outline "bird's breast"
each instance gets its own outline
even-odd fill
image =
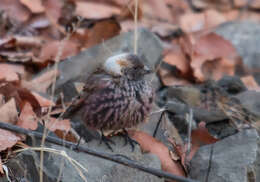
[[[124,128],[128,128],[132,127],[145,120],[149,113],[150,112],[153,100],[153,89],[145,80],[137,81],[122,80],[118,83],[112,83],[107,87],[100,90],[95,91],[89,95],[85,102],[85,108],[83,118],[87,126],[98,129],[104,129],[115,130]]]

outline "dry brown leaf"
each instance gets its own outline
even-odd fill
[[[1,129],[0,130],[0,151],[6,150],[6,149],[11,147],[15,145],[21,138],[17,136],[13,133],[9,131]]]
[[[242,82],[244,83],[249,90],[253,90],[260,91],[260,87],[259,87],[258,83],[257,83],[252,75],[248,75],[248,76],[241,77]]]
[[[64,140],[76,143],[78,142],[78,139],[72,132],[68,131],[70,132],[65,132],[60,130],[56,130],[55,133],[58,137],[64,139]]]
[[[130,19],[134,20],[135,14],[135,1],[127,1],[129,2],[126,6],[121,9],[121,12],[118,18],[121,20],[125,20]],[[143,8],[143,4],[142,2],[144,1],[138,1],[137,10],[137,19],[140,20],[142,18],[143,14],[142,10]]]
[[[120,9],[117,7],[111,6],[97,2],[78,1],[76,1],[76,2],[76,14],[89,19],[94,19],[107,18],[113,16],[111,15],[116,15],[120,14]]]
[[[46,107],[55,106],[55,103],[49,99],[46,98],[42,96],[36,92],[32,91],[33,96],[34,96],[40,105],[42,107]]]
[[[21,76],[21,78],[23,78],[27,76],[28,75],[25,70],[25,67],[23,65],[2,63],[0,63],[0,79],[5,79],[7,81],[17,81],[19,80],[19,76]]]
[[[173,71],[163,68],[159,68],[159,73],[158,71],[161,80],[163,84],[163,85],[167,86],[180,85],[189,85],[190,83],[186,80],[182,78],[178,77],[176,77],[176,76],[173,72]]]
[[[44,6],[46,11],[45,12],[47,16],[53,24],[56,24],[61,15],[61,11],[63,6],[63,1],[57,0],[47,0],[43,1],[43,6]]]
[[[184,32],[194,32],[206,29],[212,28],[218,25],[227,21],[227,19],[220,13],[215,10],[207,10],[201,13],[187,13],[180,17],[180,26]]]
[[[1,0],[0,12],[1,11],[3,11],[7,13],[10,18],[18,20],[20,22],[24,22],[28,20],[30,16],[30,11],[25,7],[21,4],[19,0]]]
[[[33,110],[32,106],[29,104],[31,103],[25,102],[24,106],[21,111],[21,113],[19,117],[18,121],[16,125],[17,125],[23,128],[32,130],[36,130],[38,126],[38,124],[37,117]]]
[[[189,62],[186,58],[182,51],[181,51],[180,47],[175,46],[176,48],[170,50],[170,52],[166,54],[164,58],[164,62],[168,63],[170,65],[176,66],[180,72],[182,74],[180,75],[185,75],[189,73],[190,69]]]
[[[199,81],[203,81],[210,78],[206,77],[211,75],[211,78],[217,80],[226,74],[233,75],[235,71],[235,66],[242,63],[235,49],[231,43],[215,33],[211,32],[202,35],[194,36],[188,35],[180,40],[180,43],[185,53],[190,56],[191,60],[190,64],[193,71],[194,77]],[[218,65],[218,69],[214,68]]]
[[[0,120],[3,122],[12,123],[10,124],[15,124],[17,120],[18,116],[17,108],[16,107],[16,103],[14,98],[11,98],[9,101],[0,107]]]
[[[149,152],[158,156],[161,162],[163,170],[171,173],[177,175],[181,176],[185,176],[185,174],[180,164],[172,160],[170,155],[169,150],[166,146],[151,136],[143,132],[139,131],[129,131],[129,133],[133,139],[137,141],[140,145],[143,151]]]
[[[0,158],[0,175],[4,175],[4,172],[2,164],[3,165],[1,158],[1,155]]]
[[[30,9],[32,13],[41,13],[45,11],[45,9],[43,5],[42,6],[42,1],[40,0],[20,0],[21,3]]]
[[[121,29],[120,25],[115,18],[108,18],[95,22],[95,23],[92,28],[85,30],[85,34],[84,32],[83,36],[78,37],[78,39],[83,39],[83,41],[85,37],[84,46],[86,48],[87,48],[103,42],[104,41],[109,39],[119,34]]]
[[[234,0],[234,6],[239,8],[246,7],[247,7],[247,6],[251,8],[260,9],[260,1],[258,0],[249,1],[247,0]]]
[[[209,60],[204,62],[201,66],[201,68],[200,68],[203,74],[203,78],[204,77],[208,79],[211,79],[218,80],[222,78],[222,77],[226,75],[231,75],[232,77],[235,73],[235,71],[236,61],[228,59],[223,58],[219,58],[221,59]]]
[[[69,131],[71,127],[70,122],[70,120],[68,119],[61,120],[54,118],[51,117],[46,123],[45,121],[45,125],[49,130],[53,131],[60,130],[66,132],[68,132]]]
[[[167,5],[166,3],[162,3],[161,1],[155,0],[146,0],[144,1],[143,10],[143,14],[150,16],[148,17],[153,17],[155,19],[159,19],[164,21],[173,22],[173,16],[171,14],[170,9]]]
[[[191,143],[192,147],[191,148],[191,153],[190,151],[188,158],[187,156],[188,161],[190,161],[196,152],[199,148],[201,146],[205,145],[212,144],[218,141],[219,140],[215,138],[210,134],[205,126],[206,126],[205,122],[200,122],[198,128],[192,131],[191,136]]]
[[[32,90],[43,93],[47,93],[47,89],[50,87],[54,80],[54,77],[57,76],[58,78],[59,74],[58,70],[52,69],[45,72],[39,76],[30,81],[23,81],[22,79],[22,86],[27,89]]]
[[[0,93],[4,95],[5,96],[5,100],[7,101],[13,98],[14,98],[17,105],[19,109],[22,109],[24,104],[25,104],[25,101],[29,102],[32,106],[36,114],[40,114],[40,110],[41,108],[37,100],[36,99],[29,90],[20,86],[20,83],[11,82],[7,82],[3,80],[0,80]]]
[[[59,51],[63,43],[64,45],[62,50],[62,54],[59,61],[60,61],[68,57],[76,55],[79,51],[80,50],[79,47],[80,46],[77,42],[70,40],[65,41],[51,40],[53,41],[49,41],[42,46],[42,49],[38,60],[40,63],[44,63],[50,60],[52,60],[54,61]]]
[[[5,103],[4,96],[3,94],[0,94],[0,107]]]

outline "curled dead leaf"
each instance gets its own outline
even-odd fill
[[[43,5],[42,4],[41,0],[32,0],[34,1],[28,0],[20,0],[20,2],[30,9],[32,13],[40,13],[44,12],[45,9]]]
[[[68,132],[70,129],[71,128],[70,121],[69,119],[60,120],[60,119],[50,117],[50,118],[45,120],[45,126],[51,131],[53,131],[60,130],[64,132]]]
[[[0,107],[0,120],[1,122],[5,122],[13,124],[15,124],[17,120],[18,116],[18,112],[16,107],[16,103],[14,98],[11,98],[9,101]]]
[[[36,130],[38,126],[38,121],[36,120],[38,120],[36,115],[33,110],[32,106],[29,104],[31,103],[25,102],[24,106],[21,111],[21,113],[18,120],[17,125],[23,128],[32,130]]]
[[[3,167],[2,164],[3,166],[2,160],[0,155],[0,174],[3,175],[4,173]]]
[[[0,151],[6,150],[6,149],[11,147],[15,145],[21,138],[16,135],[15,134],[11,132],[6,130],[0,129]]]
[[[253,90],[260,91],[260,87],[259,87],[258,83],[257,83],[252,75],[248,75],[248,76],[241,77],[242,82],[244,83],[249,90]]]
[[[76,2],[76,14],[83,17],[90,19],[94,18],[96,19],[103,18],[107,18],[113,16],[111,15],[116,15],[120,14],[120,10],[118,7],[110,6],[109,5],[97,2],[78,1],[76,1]]]
[[[219,80],[222,76],[227,75],[234,75],[236,66],[241,64],[241,60],[234,47],[231,43],[215,33],[211,32],[209,33],[205,33],[201,35],[194,36],[190,35],[187,35],[180,40],[180,43],[184,52],[190,57],[190,65],[193,71],[194,77],[199,81],[204,81],[208,79],[212,79]]]
[[[146,132],[136,131],[129,131],[129,133],[133,139],[137,141],[140,145],[143,151],[149,152],[154,154],[158,156],[160,160],[162,165],[162,169],[173,174],[181,176],[185,176],[185,173],[182,168],[180,164],[175,161],[173,161],[170,155],[169,150],[166,146],[151,136],[145,133]]]

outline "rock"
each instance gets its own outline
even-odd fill
[[[214,144],[203,146],[197,151],[191,162],[190,178],[196,179],[200,181],[221,182],[248,182],[248,174],[252,174],[252,170],[256,170],[254,164],[257,160],[257,153],[259,150],[258,144],[259,136],[255,129],[247,129],[249,130],[244,130],[236,134],[226,138]],[[259,178],[252,181],[259,181]]]
[[[133,52],[134,32],[127,32],[129,33],[124,33],[111,39],[106,41],[102,44],[100,44],[83,51],[79,54],[68,59],[64,61],[59,64],[58,68],[60,75],[57,80],[56,85],[56,93],[60,93],[62,91],[64,94],[66,99],[74,97],[77,93],[73,82],[79,80],[83,81],[105,61],[109,57],[116,54],[124,52]],[[161,58],[162,49],[162,45],[160,41],[154,34],[149,31],[145,29],[139,29],[138,40],[138,54],[142,59],[146,65],[153,69],[155,68]],[[160,84],[158,79],[154,81],[157,81],[156,85]]]
[[[88,155],[82,153],[78,153],[70,151],[67,153],[74,159],[80,162],[83,166],[87,168],[88,172],[86,174],[87,181],[96,182],[104,181],[109,182],[116,182],[127,181],[145,181],[159,182],[164,180],[150,174],[145,173],[138,170],[127,167],[113,162],[98,158]],[[153,167],[161,170],[161,164],[159,159],[155,155],[149,154],[142,154],[140,150],[139,146],[136,146],[134,151],[132,152],[131,146],[129,145],[124,146],[124,139],[120,137],[113,137],[113,141],[116,143],[116,147],[112,145],[114,152],[112,153],[126,156],[131,159],[135,160],[141,163],[146,166]],[[64,173],[62,179],[62,181],[78,182],[83,181],[76,171],[72,165],[66,163],[66,169],[64,169]],[[88,146],[95,150],[111,152],[107,147],[107,146],[103,144],[99,145],[99,141],[93,141],[89,143],[88,142]],[[57,159],[54,164],[58,166],[60,162]],[[75,176],[72,181],[71,177],[72,175]]]
[[[225,23],[219,26],[215,31],[233,44],[242,58],[244,64],[254,71],[260,68],[260,56],[259,46],[260,38],[260,24],[258,23],[247,21],[234,21],[236,22],[231,22]],[[255,77],[257,82],[260,83],[260,73],[258,72],[259,73],[254,73],[254,77]]]
[[[70,158],[80,163],[83,167],[87,169],[87,172],[81,169],[83,176],[85,176],[86,180],[92,182],[98,182],[103,181],[110,182],[114,182],[129,181],[142,181],[146,182],[150,181],[155,182],[161,182],[164,180],[157,177],[147,173],[134,169],[103,159],[98,158],[87,154],[79,152],[75,152],[61,146],[51,144],[51,148],[60,151],[57,153],[66,152]],[[61,181],[66,182],[79,182],[84,181],[79,172],[71,162],[66,158],[59,155],[53,153],[49,153],[45,152],[43,173],[44,175],[44,182],[51,182],[57,181],[57,177],[61,171]],[[17,178],[22,177],[25,173],[27,181],[39,181],[39,175],[38,171],[39,167],[39,153],[32,151],[27,151],[19,153],[16,157],[9,160],[7,166],[11,168],[15,173]],[[134,152],[131,152],[131,148],[130,145],[124,146],[124,140],[120,137],[113,137],[113,139],[116,143],[118,147],[113,147],[115,155],[120,154],[137,161],[143,165],[159,169],[161,168],[160,160],[155,155],[149,154],[142,154],[140,150],[139,146],[136,146]],[[111,152],[105,144],[98,145],[99,141],[93,141],[87,144],[92,149],[99,151],[104,151]]]
[[[224,89],[227,93],[232,94],[237,94],[243,91],[247,90],[247,89],[241,80],[238,76],[225,76],[217,82],[218,85]]]
[[[168,117],[168,115],[169,114],[165,113],[165,117],[162,118],[160,125],[159,125],[156,133],[155,138],[164,144],[170,149],[168,150],[173,150],[173,146],[172,145],[169,141],[168,138],[175,138],[173,139],[177,142],[175,143],[181,144],[183,143],[182,139],[180,136],[178,131]],[[153,136],[154,133],[157,125],[163,112],[160,110],[162,109],[155,105],[153,106],[153,110],[149,118],[149,121],[145,123],[140,124],[138,128],[142,131],[146,132],[147,133],[152,136]]]
[[[238,132],[236,128],[231,125],[227,120],[223,120],[225,121],[220,121],[212,123],[208,123],[206,126],[206,127],[211,135],[219,139],[222,139],[228,137],[228,136],[236,134]]]
[[[252,91],[253,90],[249,91],[250,90],[243,92],[235,96],[235,98],[237,98],[245,109],[250,113],[257,117],[258,118],[260,118],[260,92]]]

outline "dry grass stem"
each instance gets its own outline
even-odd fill
[[[70,162],[77,171],[81,177],[85,182],[87,182],[87,180],[83,173],[84,172],[88,172],[88,170],[78,162],[69,156],[67,154],[65,151],[49,148],[43,147],[28,147],[30,148],[20,149],[19,149],[13,152],[17,153],[30,150],[39,151],[48,152],[58,155],[62,156]]]
[[[138,0],[135,0],[135,6],[134,21],[134,26],[135,24],[134,29],[134,53],[137,54],[138,52],[137,53],[138,47],[138,28],[137,30],[138,24]]]

